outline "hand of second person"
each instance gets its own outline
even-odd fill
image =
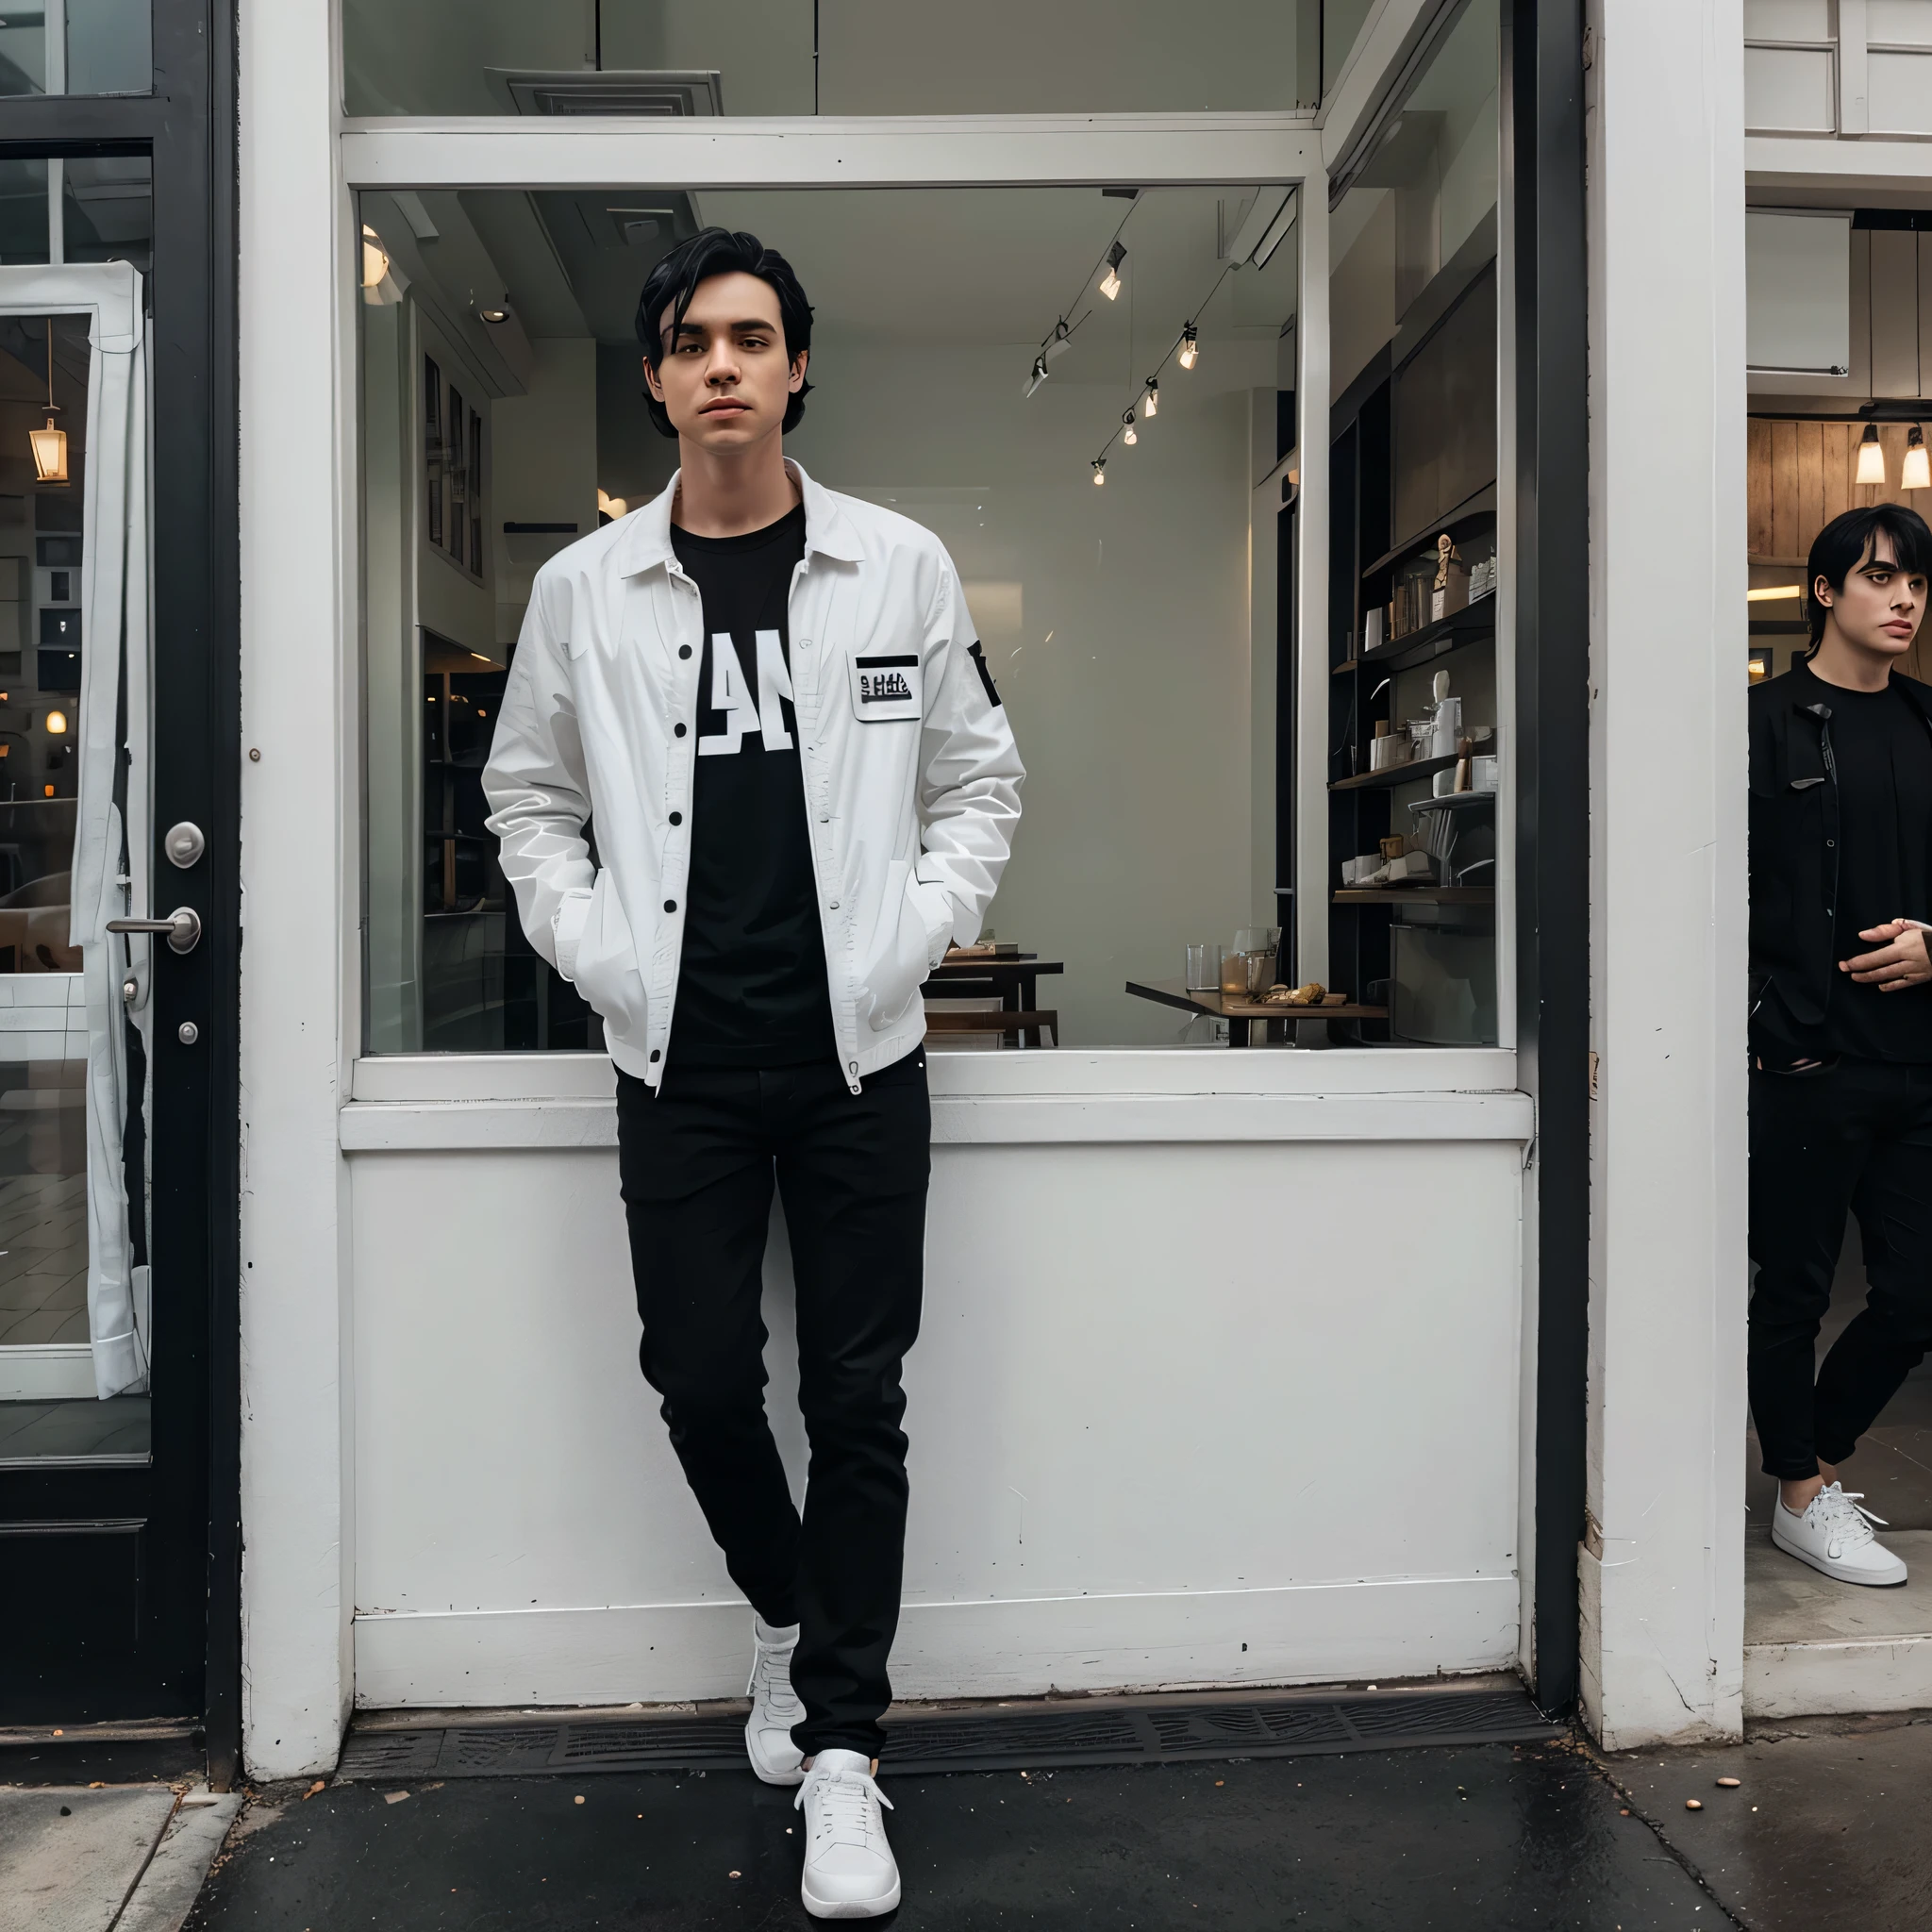
[[[1878,949],[1840,962],[1840,969],[1860,983],[1874,984],[1886,992],[1904,990],[1932,982],[1932,955],[1928,955],[1926,931],[1901,920],[1893,920],[1859,933],[1862,940],[1889,941]]]

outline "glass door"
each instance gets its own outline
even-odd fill
[[[149,1716],[199,1707],[199,1683],[170,1627],[180,1552],[158,1549],[155,1309],[149,1257],[154,988],[158,975],[185,966],[200,941],[199,914],[170,918],[206,851],[200,829],[183,824],[167,838],[167,885],[150,882],[152,830],[149,414],[145,275],[124,258],[0,267],[0,1559],[7,1567],[8,1640],[0,1651],[0,1722]]]

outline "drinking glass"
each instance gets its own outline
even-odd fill
[[[1187,990],[1217,990],[1220,983],[1223,948],[1214,944],[1189,944],[1186,948],[1186,971],[1185,985]]]

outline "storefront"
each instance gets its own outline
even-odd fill
[[[816,307],[811,404],[787,449],[817,480],[913,517],[947,543],[1029,770],[1017,852],[988,921],[1004,954],[953,960],[927,988],[936,1143],[924,1337],[908,1366],[914,1506],[894,1685],[909,1698],[1402,1679],[1504,1670],[1615,1740],[1731,1732],[1740,1719],[1742,1094],[1724,1042],[1741,1031],[1741,766],[1716,683],[1660,724],[1605,696],[1708,638],[1623,601],[1625,529],[1742,530],[1742,475],[1638,475],[1624,441],[1668,402],[1678,432],[1718,445],[1742,300],[1687,272],[1667,296],[1709,352],[1694,396],[1637,320],[1636,205],[1673,139],[1720,170],[1742,140],[1721,87],[1659,134],[1649,99],[1607,123],[1609,35],[1533,0],[973,9],[695,5],[244,4],[240,184],[240,1452],[244,1759],[262,1777],[330,1767],[354,1708],[661,1704],[737,1692],[745,1621],[639,1380],[608,1063],[596,1014],[521,939],[483,822],[478,774],[535,572],[560,548],[661,490],[674,460],[643,415],[632,311],[650,263],[704,223],[752,229],[792,259]],[[800,1473],[783,1227],[767,1264],[773,1414]],[[1741,230],[1697,198],[1670,212],[1695,261],[1741,260]],[[1203,950],[1257,957],[1252,991],[1320,981],[1330,1005],[1270,1008]],[[1631,0],[1627,44],[1668,23]]]

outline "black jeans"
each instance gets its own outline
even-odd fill
[[[1932,1341],[1932,1066],[1842,1059],[1814,1071],[1790,1074],[1753,1071],[1750,1082],[1750,1252],[1758,1271],[1749,1311],[1749,1393],[1767,1474],[1790,1481],[1816,1474],[1818,1460],[1842,1463]],[[1830,1295],[1848,1209],[1858,1216],[1869,1289],[1867,1307],[1849,1325],[1814,1376],[1814,1344]]]
[[[642,1334],[640,1357],[687,1477],[735,1582],[767,1624],[802,1625],[791,1675],[806,1716],[791,1735],[805,1754],[839,1747],[878,1757],[885,1737],[879,1721],[891,1699],[888,1660],[899,1613],[908,1493],[901,1364],[919,1329],[931,1126],[923,1048],[865,1081],[856,1096],[834,1063],[768,1071],[668,1070],[658,1097],[641,1079],[618,1074],[619,1158]],[[802,1523],[765,1415],[761,1271],[774,1176],[784,1206],[795,1279],[800,1401],[809,1444],[808,1488]]]

